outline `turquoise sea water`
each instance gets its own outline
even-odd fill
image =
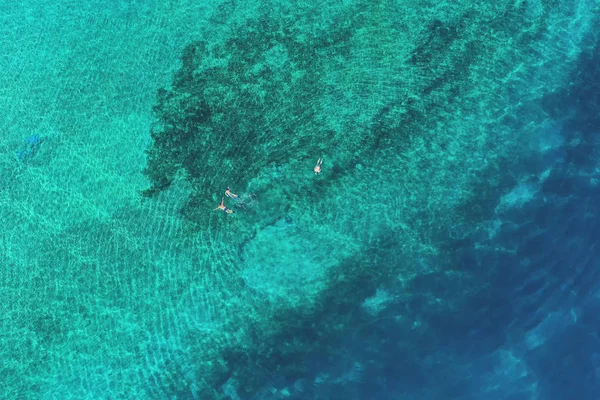
[[[440,3],[432,1],[217,2],[179,1],[25,2],[0,6],[0,120],[0,399],[568,399],[597,399],[600,392],[600,351],[598,310],[597,220],[600,53],[598,43],[600,12],[598,0],[561,1],[533,0]],[[223,198],[232,215],[215,209]],[[312,172],[318,158],[324,159],[321,174]],[[227,186],[240,198],[224,197]]]

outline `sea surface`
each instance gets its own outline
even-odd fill
[[[132,399],[185,400],[600,400],[600,87],[600,0],[498,0],[440,2],[431,0],[215,1],[0,0],[0,351],[0,400]]]

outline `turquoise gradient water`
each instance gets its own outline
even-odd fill
[[[510,1],[494,2],[273,2],[31,2],[1,6],[0,113],[2,117],[0,193],[0,399],[476,399],[544,399],[557,389],[540,367],[549,356],[542,348],[567,329],[591,314],[570,296],[595,293],[592,288],[560,285],[593,269],[578,259],[570,274],[550,263],[545,250],[566,243],[541,234],[559,229],[543,217],[555,209],[583,208],[597,184],[593,116],[594,90],[584,91],[596,75],[598,1]],[[233,215],[216,210],[228,186],[239,199],[224,198]],[[312,167],[323,157],[322,173],[315,175]]]

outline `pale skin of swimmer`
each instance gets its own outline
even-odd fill
[[[317,163],[313,170],[314,170],[315,175],[319,174],[321,171],[321,166],[323,162],[323,158],[319,158],[317,161]]]
[[[232,214],[234,211],[228,208],[224,205],[224,197],[223,197],[220,205],[213,210],[221,210],[225,212],[225,213]]]
[[[239,196],[231,192],[230,188],[228,187],[227,187],[225,192],[225,196],[229,197],[230,198],[237,201],[239,198]]]

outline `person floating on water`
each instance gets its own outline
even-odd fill
[[[230,214],[234,212],[234,211],[228,208],[224,205],[224,197],[223,197],[220,205],[216,208],[213,210],[222,210],[226,213]]]
[[[239,200],[239,196],[231,192],[231,191],[229,187],[227,187],[225,193],[226,196],[234,200],[234,201],[238,201]]]
[[[314,166],[314,171],[315,175],[319,174],[321,171],[321,166],[323,162],[323,158],[319,158],[315,167]]]

